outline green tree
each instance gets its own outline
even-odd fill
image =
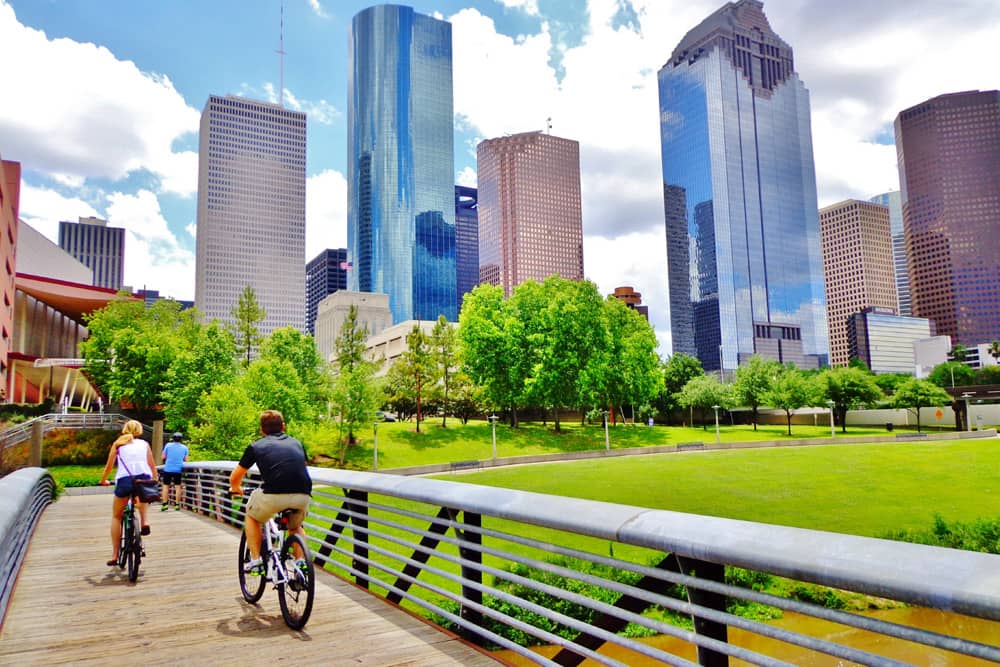
[[[237,379],[237,383],[250,399],[258,411],[271,409],[280,411],[288,424],[316,419],[315,407],[308,400],[306,389],[300,385],[297,372],[290,361],[278,359],[256,359],[250,365]]]
[[[967,360],[968,353],[968,349],[965,345],[959,344],[955,344],[950,351],[949,355],[954,362],[963,363]]]
[[[677,398],[684,386],[693,378],[705,374],[700,361],[695,357],[681,353],[675,353],[669,357],[661,364],[664,386],[654,401],[655,406],[661,415],[665,417],[670,424],[673,412],[681,407]]]
[[[203,397],[199,404],[199,421],[189,427],[189,437],[191,442],[196,445],[207,455],[222,460],[238,460],[247,446],[259,437],[259,420],[260,412],[246,393],[237,383],[233,382],[216,384]]]
[[[556,276],[551,276],[543,282],[543,291],[547,302],[540,314],[541,332],[532,337],[538,357],[527,384],[530,395],[552,408],[555,432],[560,432],[559,409],[579,405],[582,391],[582,370],[588,367],[591,358],[605,346],[604,328],[601,316],[603,300],[595,285],[589,281],[572,281]]]
[[[199,415],[199,404],[204,396],[209,393],[214,386],[231,382],[236,376],[235,343],[230,332],[226,330],[216,321],[206,327],[200,328],[192,345],[180,349],[169,370],[163,393],[165,419],[169,430],[186,432]]]
[[[436,368],[436,375],[440,378],[442,417],[442,427],[446,427],[447,416],[452,407],[449,394],[452,374],[456,364],[456,337],[454,328],[442,314],[436,322],[431,334],[429,342],[431,353],[431,359]]]
[[[295,368],[300,384],[305,390],[307,400],[312,403],[316,411],[323,410],[329,397],[330,383],[329,365],[321,357],[312,336],[303,333],[294,327],[283,327],[275,330],[262,343],[260,349],[260,358],[267,360],[286,360]]]
[[[258,325],[266,318],[266,312],[258,303],[254,289],[247,284],[241,293],[237,305],[233,306],[230,312],[233,321],[230,326],[232,334],[244,356],[244,368],[250,365],[252,352],[263,340]]]
[[[364,354],[366,350],[368,334],[367,330],[358,323],[358,311],[356,305],[351,305],[339,332],[334,347],[337,368],[342,372],[365,362]]]
[[[340,446],[342,463],[346,458],[347,448],[356,443],[355,434],[360,427],[372,418],[377,405],[377,388],[374,381],[375,363],[367,360],[364,356],[368,334],[366,329],[359,324],[357,306],[351,305],[336,339],[334,348],[336,357],[331,403],[337,414],[341,427]],[[345,440],[342,432],[346,427],[347,432]]]
[[[787,434],[791,437],[791,417],[794,410],[816,404],[816,390],[811,380],[804,374],[791,364],[786,364],[781,370],[773,381],[765,400],[767,404],[783,410],[786,414]]]
[[[416,416],[416,431],[420,433],[420,424],[422,420],[422,401],[425,385],[431,383],[434,377],[434,371],[429,348],[426,337],[418,324],[414,324],[413,328],[407,336],[407,350],[400,358],[405,373],[412,379],[415,390]]]
[[[936,385],[943,388],[958,386],[965,386],[973,384],[975,380],[975,370],[963,363],[956,361],[949,361],[938,365],[933,368],[927,379]]]
[[[912,378],[899,386],[893,398],[894,407],[908,409],[916,415],[918,433],[921,429],[920,409],[926,407],[938,407],[952,404],[952,396],[931,381]]]
[[[996,362],[1000,362],[1000,341],[995,340],[990,343],[987,349],[988,353],[993,357]]]
[[[130,403],[143,419],[156,417],[161,408],[171,366],[181,350],[191,348],[198,330],[197,314],[194,310],[181,311],[179,303],[173,300],[159,300],[147,309],[142,301],[116,300],[85,318],[90,336],[80,345],[81,355],[85,361],[85,369],[96,385],[113,399]]]
[[[452,387],[451,402],[453,414],[461,420],[463,424],[467,424],[470,418],[483,412],[485,401],[482,388],[472,382],[468,375],[461,370],[453,375],[451,383]]]
[[[586,383],[594,383],[594,377],[599,378],[597,384],[603,388],[604,403],[612,409],[628,405],[633,406],[633,422],[635,406],[647,403],[658,395],[663,386],[663,376],[656,351],[658,344],[653,330],[646,319],[635,310],[629,308],[617,298],[610,296],[603,301],[601,314],[604,330],[603,349],[598,348],[592,356],[585,379]]]
[[[886,397],[891,397],[895,392],[898,386],[907,380],[913,377],[912,375],[903,373],[885,373],[872,376],[875,382]]]
[[[848,410],[867,405],[872,405],[883,399],[884,395],[875,382],[871,374],[857,368],[845,367],[829,368],[822,372],[817,381],[822,400],[833,401],[835,413],[842,428],[842,432],[846,432],[846,415]]]
[[[737,402],[750,408],[753,425],[756,432],[758,421],[758,409],[766,400],[774,380],[780,372],[781,366],[779,362],[767,359],[755,354],[750,357],[746,363],[737,369],[734,384],[734,390]]]
[[[382,387],[386,407],[396,413],[400,421],[407,420],[416,413],[416,384],[414,379],[408,371],[404,362],[397,358],[387,371]]]
[[[713,406],[728,407],[732,405],[733,394],[730,387],[723,384],[713,375],[703,375],[695,377],[688,381],[679,393],[677,399],[681,406],[689,408],[697,408],[702,412],[703,429],[707,423],[707,411],[713,409]]]

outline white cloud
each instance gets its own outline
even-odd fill
[[[465,167],[456,177],[456,184],[467,187],[477,187],[477,174],[476,170],[470,167]]]
[[[115,192],[108,196],[107,219],[109,225],[126,228],[124,282],[135,290],[146,288],[158,290],[162,296],[185,300],[193,300],[194,290],[195,256],[193,252],[181,246],[164,219],[156,195],[148,190],[141,190],[134,194]]]
[[[502,5],[507,8],[518,9],[530,15],[535,16],[539,16],[539,10],[537,0],[496,0]]]
[[[308,0],[308,4],[315,14],[321,18],[328,18],[329,14],[325,11],[321,4],[319,0]]]
[[[286,108],[306,113],[307,117],[313,121],[325,125],[330,125],[343,114],[324,99],[317,101],[301,100],[288,88],[284,88],[284,94],[280,102]],[[270,81],[261,85],[264,92],[263,99],[273,104],[279,104],[278,95],[274,85]],[[243,84],[242,88],[246,96],[253,98],[260,98],[261,94],[247,84]]]
[[[97,178],[117,180],[139,170],[147,170],[162,179],[162,188],[186,196],[196,191],[196,172],[189,171],[185,159],[178,160],[171,147],[177,139],[198,130],[199,114],[184,101],[167,76],[140,71],[133,62],[120,60],[104,47],[63,38],[49,40],[44,32],[20,25],[11,6],[0,1],[0,40],[6,53],[17,53],[17,66],[5,68],[3,86],[13,96],[0,106],[0,144],[10,159],[31,155],[31,170],[51,175],[64,183],[81,183],[84,179]],[[28,91],[32,94],[16,95],[13,91]]]
[[[76,222],[79,217],[103,217],[100,213],[90,204],[77,197],[68,197],[53,189],[36,187],[22,181],[19,198],[19,215],[35,229],[54,243],[58,243],[59,221]]]
[[[334,170],[327,170],[307,178],[306,191],[306,262],[308,262],[326,248],[347,248],[347,183],[343,174]]]

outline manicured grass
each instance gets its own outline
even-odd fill
[[[466,482],[677,511],[863,535],[877,536],[896,529],[927,529],[936,513],[956,522],[1000,516],[1000,439],[837,445],[676,453],[501,468],[440,477]]]

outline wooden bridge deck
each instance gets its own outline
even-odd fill
[[[36,530],[0,633],[0,664],[20,665],[168,664],[231,665],[282,663],[341,665],[497,665],[498,661],[415,617],[327,573],[318,573],[314,610],[304,631],[289,630],[282,619],[276,594],[269,588],[257,606],[243,602],[234,566],[239,536],[236,530],[188,512],[160,512],[159,506],[151,507],[151,535],[144,540],[147,554],[135,585],[129,583],[123,571],[103,565],[110,556],[109,531],[111,499],[109,495],[64,496],[46,510]]]

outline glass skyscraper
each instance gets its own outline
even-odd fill
[[[674,351],[698,356],[706,370],[733,369],[753,353],[810,368],[827,361],[828,344],[808,92],[794,71],[792,49],[773,32],[763,12],[763,4],[755,0],[741,0],[726,4],[685,35],[659,73],[660,122],[666,220],[670,318]]]
[[[400,5],[380,5],[360,11],[353,19],[349,36],[348,124],[348,250],[353,266],[349,274],[349,290],[388,293],[394,321],[435,319],[442,314],[451,322],[457,319],[453,129],[452,56],[451,25]]]
[[[900,191],[890,191],[873,197],[868,201],[889,207],[895,277],[898,303],[898,312],[900,316],[908,316],[912,315],[908,267],[907,263],[905,237],[903,225],[902,210]]]
[[[460,312],[463,297],[479,284],[479,239],[477,201],[477,188],[455,185],[455,203],[456,275],[457,305]]]

